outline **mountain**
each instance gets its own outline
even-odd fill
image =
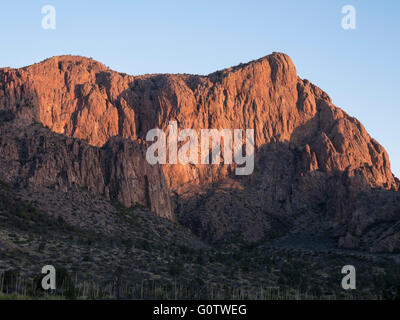
[[[60,56],[20,69],[0,68],[0,118],[1,122],[0,155],[2,180],[18,189],[38,191],[44,188],[67,193],[79,187],[128,207],[135,205],[147,207],[158,215],[188,227],[193,233],[210,243],[239,238],[250,242],[283,237],[312,235],[333,238],[339,247],[367,250],[373,252],[396,252],[400,250],[400,215],[399,180],[391,173],[389,158],[383,147],[369,135],[359,121],[334,105],[326,93],[308,81],[300,79],[290,58],[283,53],[274,53],[261,59],[203,76],[162,74],[135,76],[118,73],[91,59],[75,56]],[[167,131],[169,121],[177,120],[179,128],[206,129],[255,129],[255,171],[249,176],[234,176],[234,165],[149,165],[145,158],[147,131],[157,127]]]

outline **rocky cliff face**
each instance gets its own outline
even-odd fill
[[[15,187],[37,192],[47,188],[57,191],[66,192],[82,189],[95,194],[103,195],[106,199],[117,201],[128,207],[138,205],[147,207],[160,216],[174,220],[167,186],[161,168],[157,166],[150,166],[145,159],[145,144],[138,142],[132,142],[120,137],[113,137],[101,148],[90,146],[84,141],[55,134],[38,124],[34,124],[23,127],[3,123],[0,127],[0,170],[1,180],[10,183]]]
[[[179,220],[198,234],[211,241],[222,239],[225,235],[237,233],[252,241],[276,232],[327,232],[338,237],[340,246],[372,248],[371,239],[375,239],[374,250],[400,250],[398,242],[378,238],[388,230],[384,225],[396,223],[399,216],[396,206],[399,182],[391,173],[388,155],[382,146],[370,137],[360,122],[333,105],[328,95],[308,81],[300,79],[290,58],[283,54],[275,53],[258,60],[204,76],[186,75],[148,75],[135,77],[117,73],[90,59],[70,56],[55,57],[25,68],[0,70],[0,107],[4,121],[11,118],[21,126],[37,121],[54,133],[86,141],[85,148],[98,152],[114,170],[93,171],[90,179],[81,175],[66,173],[59,185],[69,186],[71,179],[91,188],[95,193],[113,194],[127,206],[135,202],[150,203],[155,212],[170,217],[174,216],[168,206],[168,192],[173,200],[174,211]],[[237,128],[255,130],[256,163],[254,173],[248,177],[234,176],[230,165],[164,165],[160,176],[144,163],[143,152],[135,150],[120,154],[120,143],[127,146],[128,142],[115,142],[118,136],[134,142],[143,140],[150,129],[157,127],[166,130],[170,120],[176,120],[180,128],[207,129]],[[390,213],[379,214],[380,207],[390,198]],[[46,184],[43,178],[29,178],[33,186]],[[42,170],[54,180],[55,171],[50,167]],[[378,193],[377,202],[360,201]],[[366,235],[378,223],[380,232]],[[63,157],[67,157],[75,148],[67,148]],[[133,172],[142,177],[133,184]],[[90,170],[90,166],[81,163],[83,172]],[[24,172],[19,171],[11,176],[27,176]],[[388,233],[394,238],[398,239],[398,233]],[[93,182],[101,179],[107,182]]]

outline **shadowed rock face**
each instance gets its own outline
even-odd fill
[[[151,166],[145,160],[146,146],[140,142],[132,142],[120,137],[113,137],[101,148],[90,146],[84,141],[55,134],[39,125],[31,125],[23,128],[10,125],[1,125],[0,130],[1,134],[0,139],[0,171],[1,179],[6,181],[18,188],[26,188],[36,192],[44,188],[50,188],[56,191],[67,192],[71,189],[77,190],[81,189],[90,191],[91,193],[104,195],[106,199],[118,201],[128,207],[138,204],[149,208],[160,216],[174,220],[167,186],[161,168],[157,166]]]
[[[388,156],[383,147],[370,137],[360,122],[333,105],[327,94],[306,80],[300,79],[290,58],[278,52],[257,60],[205,76],[189,75],[147,75],[135,77],[118,73],[91,59],[71,56],[55,57],[25,68],[0,70],[0,105],[3,119],[24,126],[33,119],[53,132],[85,141],[107,155],[109,165],[115,169],[107,179],[118,199],[128,206],[136,201],[132,193],[140,194],[141,203],[150,203],[156,213],[174,217],[163,194],[171,194],[178,219],[199,235],[211,241],[219,240],[228,234],[239,233],[249,240],[256,240],[276,230],[287,232],[328,232],[338,237],[340,245],[345,247],[372,246],[370,242],[379,234],[365,236],[382,217],[378,212],[385,201],[390,198],[393,204],[384,223],[396,222],[399,217],[396,210],[398,181],[391,172]],[[150,129],[157,127],[166,130],[170,120],[177,120],[179,128],[205,129],[210,128],[254,129],[256,152],[255,172],[249,177],[237,177],[232,174],[234,167],[227,165],[164,165],[162,169],[166,180],[166,185],[157,183],[157,175],[142,173],[149,169],[141,152],[141,160],[131,161],[131,157],[137,157],[137,150],[120,157],[113,137],[118,136],[135,142],[143,140]],[[381,245],[374,245],[375,250],[397,250],[400,246],[386,239]],[[141,173],[142,180],[136,182],[136,190],[126,182],[132,171]],[[93,192],[107,194],[106,183],[89,183]],[[375,204],[362,200],[377,192],[381,192]],[[33,184],[44,185],[43,179],[36,179]],[[81,176],[75,179],[82,182],[85,178]],[[120,166],[126,168],[117,174]]]

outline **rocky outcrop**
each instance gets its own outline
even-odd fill
[[[170,120],[176,120],[181,128],[203,129],[208,128],[254,129],[256,153],[255,173],[248,177],[237,177],[232,174],[232,167],[227,165],[163,165],[163,171],[167,186],[148,184],[155,190],[146,201],[159,209],[166,200],[155,200],[158,192],[170,192],[178,219],[201,236],[211,241],[222,239],[225,235],[238,233],[252,241],[275,232],[327,232],[339,239],[339,245],[345,247],[372,246],[363,236],[382,218],[378,213],[381,202],[371,203],[372,210],[363,210],[365,203],[357,200],[380,190],[385,191],[383,198],[396,196],[400,184],[391,172],[388,154],[366,131],[360,122],[332,104],[328,95],[310,82],[299,78],[294,65],[288,55],[274,53],[263,58],[205,76],[187,75],[148,75],[135,77],[111,71],[103,65],[90,59],[72,56],[55,57],[25,68],[0,70],[0,103],[3,119],[13,118],[23,125],[33,119],[53,132],[86,141],[109,157],[115,172],[119,170],[113,161],[129,162],[130,153],[118,159],[119,152],[113,143],[115,135],[133,141],[143,140],[150,129],[157,127],[166,130]],[[120,200],[127,205],[132,204],[132,188],[125,176],[132,172],[143,172],[142,167],[134,162],[129,169],[106,179],[108,188],[112,187]],[[400,218],[394,203],[390,213],[392,224]],[[143,191],[148,187],[144,179],[137,184]],[[96,187],[93,191],[107,193],[112,191]],[[353,221],[362,221],[356,233]],[[393,250],[400,249],[396,244]]]
[[[0,128],[0,168],[1,180],[9,183],[18,188],[28,189],[34,192],[47,187],[56,191],[67,192],[71,190],[86,190],[94,194],[104,195],[106,199],[117,201],[128,207],[139,205],[149,208],[160,216],[174,220],[167,186],[160,166],[150,166],[145,159],[145,144],[138,142],[132,142],[120,137],[112,137],[102,148],[90,146],[84,141],[55,134],[40,125],[32,125],[22,128],[3,124]]]

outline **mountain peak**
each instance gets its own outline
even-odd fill
[[[25,67],[21,69],[28,71],[31,70],[45,69],[47,70],[53,68],[58,69],[61,71],[70,69],[76,67],[93,69],[96,72],[108,70],[106,66],[100,62],[97,61],[92,58],[76,55],[62,55],[58,56],[54,56],[29,66]]]
[[[273,52],[273,53],[260,58],[255,60],[250,61],[246,63],[241,63],[235,66],[211,73],[209,76],[213,77],[216,75],[222,74],[226,75],[233,72],[245,72],[249,76],[257,74],[264,73],[268,76],[270,75],[275,80],[293,81],[297,82],[297,73],[296,68],[293,62],[289,56],[283,53]]]

